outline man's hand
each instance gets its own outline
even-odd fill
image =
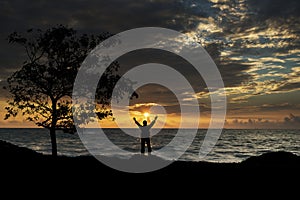
[[[136,119],[137,118],[133,117],[133,120],[136,121]]]
[[[158,116],[155,116],[155,120],[157,120]]]

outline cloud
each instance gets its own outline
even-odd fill
[[[219,9],[218,18],[213,21],[221,29],[217,35],[210,34],[206,37],[213,37],[215,42],[220,43],[221,60],[227,59],[227,63],[232,64],[245,64],[249,66],[244,71],[240,71],[239,75],[244,75],[244,72],[252,71],[259,66],[266,69],[270,66],[280,66],[281,70],[274,70],[273,73],[278,74],[289,71],[291,66],[299,66],[299,54],[294,52],[300,48],[299,32],[300,30],[300,20],[299,11],[300,3],[294,0],[282,1],[278,0],[274,1],[270,0],[262,1],[257,0],[253,1],[249,0],[241,1],[226,0],[222,1],[215,1],[215,7]],[[257,81],[258,73],[245,76],[245,82],[252,79]],[[270,72],[261,72],[261,77]],[[296,87],[296,83],[289,87]],[[204,30],[199,30],[200,34]]]
[[[274,121],[270,121],[269,119],[265,119],[259,118],[257,119],[250,118],[246,119],[240,119],[226,120],[226,124],[224,125],[227,127],[232,127],[230,126],[237,128],[249,128],[247,129],[256,128],[269,128],[273,126],[271,125],[277,124],[278,126],[278,122]]]
[[[186,1],[182,2],[173,0],[148,0],[144,1],[126,0],[113,0],[107,1],[91,0],[87,1],[77,0],[61,0],[59,3],[47,0],[43,0],[29,4],[21,0],[3,1],[1,3],[1,24],[10,26],[4,28],[7,30],[15,29],[20,30],[28,28],[44,26],[52,26],[60,23],[69,25],[78,29],[88,31],[94,30],[98,32],[100,30],[108,31],[112,33],[117,33],[129,29],[144,26],[159,26],[171,28],[180,31],[193,29],[198,23],[198,18],[201,17],[205,18],[211,16],[214,9],[211,2],[206,0],[199,0],[196,5],[191,1]]]
[[[185,31],[193,29],[197,24],[198,16],[208,16],[209,9],[205,9],[195,12],[195,9],[191,8],[185,3],[174,1],[166,1],[162,0],[156,1],[115,0],[105,1],[91,0],[87,1],[77,0],[63,0],[58,3],[53,1],[45,0],[35,2],[30,4],[24,1],[18,0],[6,1],[4,0],[0,2],[0,22],[1,26],[0,37],[0,44],[2,48],[0,50],[0,68],[3,69],[11,68],[16,69],[17,65],[25,58],[20,56],[22,50],[13,48],[12,45],[8,45],[5,39],[9,33],[14,31],[23,32],[30,28],[48,28],[60,24],[68,25],[83,33],[91,33],[98,34],[104,31],[112,33],[116,33],[137,27],[154,26],[170,28],[179,31]],[[10,73],[8,72],[0,75],[6,78]],[[208,1],[204,1],[206,6],[212,4]]]
[[[284,122],[289,124],[293,123],[292,124],[296,123],[296,124],[300,125],[300,116],[296,116],[292,114],[288,115],[290,116],[284,118]]]
[[[229,109],[227,114],[230,116],[236,116],[236,115],[240,116],[241,114],[254,115],[267,115],[265,114],[271,115],[277,119],[278,119],[278,115],[280,115],[280,113],[285,113],[293,110],[297,110],[300,108],[300,104],[296,103],[291,103],[287,102],[281,103],[274,103],[270,102],[268,103],[260,103],[257,105],[237,104],[239,105],[230,104],[228,105]]]
[[[226,122],[225,126],[228,127],[252,129],[261,129],[259,128],[266,129],[279,129],[283,128],[290,129],[299,129],[300,121],[300,116],[297,116],[293,114],[290,114],[290,115],[280,120],[277,120],[265,118],[246,118],[242,119],[238,118],[231,119],[227,119]]]
[[[217,65],[223,78],[230,105],[229,111],[249,113],[249,109],[253,112],[268,112],[272,110],[292,109],[299,108],[283,98],[277,103],[271,103],[265,104],[262,100],[250,101],[272,94],[283,94],[299,90],[300,86],[299,72],[300,42],[299,32],[300,28],[300,16],[299,12],[300,2],[296,0],[243,0],[239,1],[233,0],[189,0],[185,1],[149,0],[144,1],[124,0],[101,1],[95,0],[84,1],[80,0],[63,0],[58,3],[53,1],[43,0],[32,3],[19,0],[1,0],[0,5],[0,21],[1,25],[0,36],[0,79],[5,80],[10,74],[18,68],[24,59],[24,53],[17,47],[7,44],[6,38],[8,34],[14,31],[25,31],[30,28],[47,28],[59,24],[65,24],[73,27],[81,33],[99,33],[103,31],[114,33],[134,28],[146,26],[154,26],[170,28],[185,33],[194,38],[205,47]],[[205,111],[209,112],[209,103],[206,86],[203,80],[189,64],[176,56],[165,53],[147,50],[140,52],[133,52],[119,59],[122,74],[134,66],[150,62],[156,62],[172,66],[186,77],[198,95],[186,94],[186,99],[198,97],[201,102],[200,107]],[[179,113],[178,103],[173,94],[166,90],[153,86],[140,90],[140,98],[132,102],[132,105],[142,103],[159,103],[167,106],[170,113]],[[251,119],[248,124],[258,119]],[[2,97],[4,92],[0,90]],[[3,86],[4,80],[0,85]]]
[[[195,32],[196,36],[199,40],[204,39],[207,50],[217,63],[227,87],[237,86],[252,78],[248,73],[242,73],[251,68],[251,63],[240,63],[235,60],[245,50],[244,54],[251,52],[249,45],[254,46],[254,42],[256,38],[249,40],[249,35],[257,35],[259,30],[262,37],[255,45],[272,44],[279,44],[268,40],[264,40],[264,35],[268,32],[255,28],[250,31],[241,31],[237,33],[233,33],[227,28],[244,30],[241,27],[243,21],[249,18],[260,18],[250,14],[258,9],[249,1],[210,1],[206,0],[192,1],[166,1],[162,0],[152,1],[117,0],[109,1],[99,1],[93,0],[85,2],[78,0],[73,1],[67,0],[63,0],[58,4],[51,1],[40,1],[33,4],[28,4],[23,1],[13,0],[15,1],[2,1],[1,23],[5,29],[1,32],[7,34],[15,29],[24,31],[28,28],[35,27],[45,27],[52,26],[59,23],[68,24],[81,32],[92,32],[107,31],[115,33],[132,28],[144,26],[158,26],[165,27],[185,32]],[[16,67],[8,61],[21,59],[17,53],[16,59],[10,59],[5,63],[0,63],[0,68]],[[219,58],[227,48],[228,44],[233,50],[226,60]],[[6,58],[5,54],[11,54],[10,50],[0,52],[0,57]],[[261,50],[262,46],[256,46],[256,50]],[[253,21],[250,26],[258,27]],[[242,43],[248,39],[250,43]],[[263,10],[266,4],[261,4]],[[211,48],[212,43],[217,45]],[[247,49],[242,47],[247,44]],[[247,9],[249,3],[251,9]],[[7,76],[9,72],[2,75]]]
[[[278,0],[263,0],[265,1],[257,0],[248,0],[248,5],[255,10],[258,15],[262,16],[262,19],[275,18],[299,17],[300,17],[299,8],[300,10],[300,2],[296,0],[284,0],[286,1]]]

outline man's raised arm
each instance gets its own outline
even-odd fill
[[[136,119],[134,116],[133,120],[135,121],[136,125],[141,126],[142,126]]]
[[[148,125],[151,127],[152,127],[156,121],[158,117],[156,116],[153,121]]]

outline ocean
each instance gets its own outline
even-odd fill
[[[218,141],[210,153],[206,157],[201,159],[201,161],[218,162],[240,162],[252,156],[257,156],[267,152],[276,151],[282,151],[291,152],[297,155],[300,155],[300,130],[258,130],[254,129],[242,130],[237,129],[233,130],[229,129],[224,129]],[[50,138],[48,130],[44,129],[14,128],[2,128],[0,131],[0,139],[14,144],[19,146],[28,148],[44,154],[51,154],[51,147]],[[85,147],[77,134],[70,134],[57,131],[57,138],[58,154],[68,156],[91,155]],[[131,154],[139,153],[140,149],[139,139],[124,133],[119,129],[105,129],[104,131],[108,138],[116,145]],[[201,144],[206,133],[205,129],[199,129],[193,142],[187,150],[179,159],[183,161],[200,161],[198,154]],[[162,129],[161,131],[152,137],[151,141],[154,152],[159,149],[168,144],[176,134],[177,130],[175,129]],[[103,153],[106,156],[115,156],[110,153],[104,150]]]

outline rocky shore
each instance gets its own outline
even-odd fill
[[[179,179],[189,183],[192,180],[215,182],[218,184],[225,183],[229,180],[239,180],[248,181],[284,179],[289,181],[298,180],[300,176],[300,157],[294,154],[287,152],[269,152],[256,157],[251,157],[240,163],[221,163],[199,162],[193,162],[175,161],[166,167],[156,171],[147,173],[128,173],[119,171],[106,166],[91,156],[83,156],[73,157],[59,156],[55,158],[50,155],[43,155],[32,150],[14,145],[4,141],[0,141],[0,153],[2,177],[10,177],[5,181],[18,180],[18,183],[28,180],[41,181],[55,181],[68,184],[75,182],[86,182],[98,180],[107,184],[111,184],[110,180],[114,180],[115,184],[126,184],[133,182],[138,185],[141,183],[147,185],[147,181],[151,180],[160,184],[170,181],[172,185],[171,179]]]

